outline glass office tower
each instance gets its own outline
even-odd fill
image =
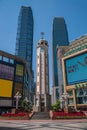
[[[18,26],[17,30],[16,45],[16,53],[15,51],[16,55],[17,55],[22,58],[26,60],[27,61],[31,71],[32,71],[32,65],[33,49],[33,16],[32,12],[31,7],[28,7],[22,6],[20,10],[19,16],[18,19]]]
[[[53,25],[52,38],[52,45],[53,59],[53,86],[58,86],[58,70],[59,68],[57,66],[58,62],[57,55],[57,47],[60,46],[65,46],[69,45],[68,36],[68,34],[66,24],[64,18],[60,17],[55,17],[53,21]]]

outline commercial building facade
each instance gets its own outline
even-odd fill
[[[23,100],[26,96],[30,101],[29,96],[30,98],[30,90],[29,90],[31,85],[32,77],[32,75],[28,66],[27,62],[23,59],[19,57],[13,55],[2,51],[0,51],[0,108],[8,108],[10,109],[15,107],[16,103],[15,95],[18,91],[21,95],[21,100]]]
[[[53,87],[52,90],[52,104],[55,104],[57,99],[61,99],[60,98],[64,91],[64,87],[63,78],[62,65],[62,57],[63,57],[65,53],[65,48],[66,50],[67,46],[57,46],[57,58],[58,64],[57,62],[58,72],[58,86]]]
[[[81,110],[87,109],[87,36],[82,36],[82,37],[72,42],[71,43],[69,47],[65,49],[66,53],[65,52],[64,56],[62,59],[63,78],[64,80],[64,92],[67,92],[69,96],[68,101],[68,107],[72,109],[73,107],[76,110],[80,109]]]

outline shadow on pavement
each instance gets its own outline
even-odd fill
[[[6,127],[0,127],[0,130],[24,130],[19,128],[14,128]]]

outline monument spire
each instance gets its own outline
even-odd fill
[[[44,32],[41,32],[41,39],[44,39]]]

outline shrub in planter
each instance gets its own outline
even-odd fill
[[[32,106],[30,102],[28,102],[24,99],[21,104],[21,108],[22,107],[24,111],[28,112],[32,110]]]
[[[55,104],[52,105],[52,107],[53,111],[57,111],[60,110],[60,101],[58,99]]]

